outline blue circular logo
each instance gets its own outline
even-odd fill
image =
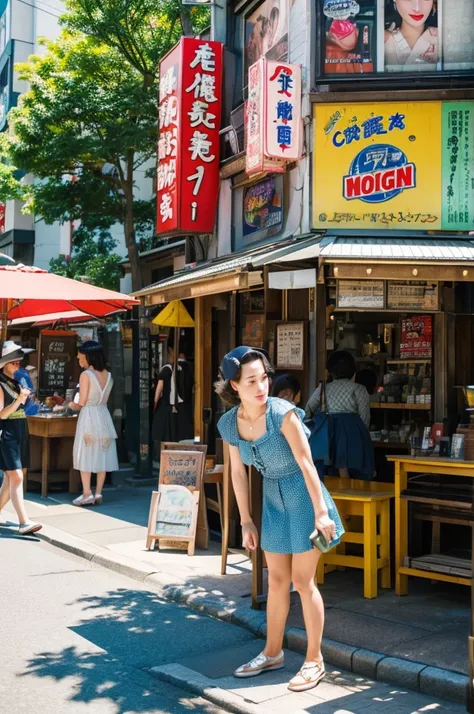
[[[416,186],[416,172],[415,165],[409,162],[405,153],[397,147],[389,144],[375,144],[365,148],[356,155],[350,166],[348,175],[344,176],[343,196],[349,200],[358,199],[371,204],[389,201],[407,188],[412,188]]]

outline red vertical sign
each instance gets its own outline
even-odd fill
[[[185,37],[163,60],[160,66],[160,80],[158,164],[157,233],[210,233],[214,229],[219,187],[219,134],[222,105],[222,83],[223,47],[221,43]]]

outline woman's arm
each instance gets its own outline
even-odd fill
[[[370,397],[368,393],[366,388],[361,385],[357,385],[361,388],[355,390],[355,396],[358,412],[360,417],[367,428],[370,429]]]
[[[328,543],[334,539],[336,530],[334,522],[329,517],[321,486],[320,480],[312,459],[308,440],[304,432],[300,420],[292,410],[284,418],[281,431],[287,440],[294,456],[303,474],[307,488],[313,504],[315,513],[315,526],[319,532],[323,534]]]
[[[163,393],[164,383],[162,379],[159,379],[156,387],[154,401],[154,408],[156,409]]]
[[[251,550],[255,550],[258,544],[258,533],[251,517],[249,503],[249,488],[247,470],[246,466],[243,464],[238,447],[229,444],[229,449],[231,468],[231,474],[232,482],[238,506],[243,534],[243,547]]]
[[[311,417],[315,414],[318,409],[320,405],[320,398],[321,386],[318,386],[309,399],[305,409],[307,417]]]
[[[78,411],[86,405],[89,393],[90,385],[90,381],[85,371],[80,375],[79,384],[79,402],[70,402],[69,407],[74,410]]]
[[[0,386],[0,419],[5,419],[7,418],[18,409],[20,405],[25,404],[29,394],[29,390],[21,388],[21,393],[14,402],[9,405],[5,407],[4,404],[4,395],[3,390]]]

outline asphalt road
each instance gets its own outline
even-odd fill
[[[147,673],[149,668],[207,651],[244,643],[253,638],[250,633],[237,627],[213,620],[177,605],[164,602],[132,580],[73,556],[37,540],[15,537],[12,532],[0,526],[0,711],[5,714],[81,714],[162,714],[220,714],[223,710],[206,701],[156,679]]]

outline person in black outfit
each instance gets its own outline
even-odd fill
[[[165,441],[180,441],[192,438],[194,430],[193,415],[193,388],[194,384],[192,372],[183,352],[179,352],[177,364],[177,395],[175,391],[175,385],[173,365],[174,361],[174,349],[169,345],[168,350],[168,361],[162,368],[158,376],[158,380],[155,392],[154,406],[155,410],[152,427],[152,438],[156,443],[157,455],[160,450],[160,442]]]
[[[29,468],[29,447],[28,428],[25,410],[25,404],[30,394],[30,390],[22,387],[14,378],[14,374],[19,368],[24,355],[30,350],[24,350],[18,345],[10,340],[4,343],[0,360],[0,468],[4,473],[3,483],[0,489],[0,510],[11,500],[19,521],[19,535],[27,535],[38,531],[43,527],[38,523],[33,522],[28,519],[23,498],[23,469]]]

